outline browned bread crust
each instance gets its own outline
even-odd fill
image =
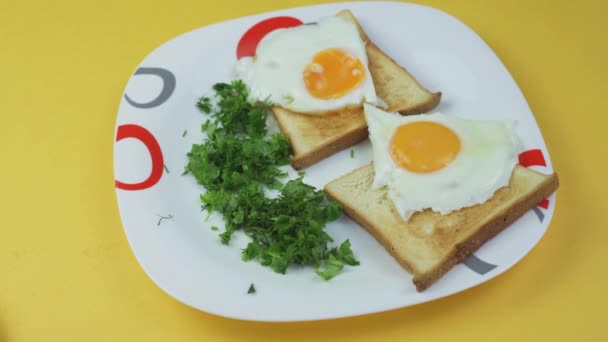
[[[291,159],[291,165],[296,169],[302,169],[330,156],[341,150],[354,145],[366,139],[368,135],[367,124],[360,108],[356,108],[327,114],[322,116],[313,116],[291,112],[281,108],[273,108],[280,130],[289,137],[294,154]],[[294,137],[294,129],[299,133]],[[310,149],[313,144],[314,148]]]
[[[413,274],[413,281],[418,291],[423,291],[439,279],[455,265],[468,257],[487,241],[502,231],[543,199],[555,191],[559,184],[557,174],[545,175],[520,166],[515,168],[509,185],[497,191],[491,199],[482,204],[466,208],[444,215],[428,210],[416,213],[406,223],[401,219],[386,194],[386,189],[370,190],[374,174],[373,166],[369,164],[337,179],[329,183],[325,188],[328,197],[341,203],[346,214],[359,223],[382,244],[389,253],[399,262],[401,266]],[[428,227],[432,227],[432,233],[423,232]]]

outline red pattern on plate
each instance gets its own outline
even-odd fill
[[[546,166],[546,162],[542,153],[541,149],[534,149],[528,150],[520,153],[519,158],[519,162],[522,166],[527,167],[535,165],[536,166]]]
[[[537,205],[545,209],[548,209],[549,203],[548,199],[545,199],[543,200],[539,203]]]
[[[302,21],[296,18],[287,16],[280,16],[266,19],[254,25],[246,31],[239,41],[236,52],[238,60],[243,57],[253,56],[255,55],[257,46],[264,36],[273,31],[280,28],[287,28],[301,25]]]
[[[146,180],[138,183],[125,183],[115,180],[115,186],[120,189],[125,190],[141,190],[149,188],[155,185],[159,181],[163,174],[164,162],[163,155],[159,144],[154,136],[148,130],[141,126],[133,124],[120,125],[117,130],[116,143],[126,138],[134,138],[140,140],[145,145],[149,152],[152,160],[152,169],[150,174]]]
[[[546,166],[546,162],[543,155],[542,151],[539,149],[528,150],[523,152],[519,154],[519,164],[525,167],[534,166]],[[548,210],[549,203],[548,199],[545,199],[536,205]]]

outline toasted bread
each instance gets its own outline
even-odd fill
[[[339,151],[355,144],[367,138],[367,127],[362,107],[350,108],[322,115],[310,115],[293,112],[281,107],[275,106],[272,110],[281,130],[290,140],[294,154],[291,160],[292,166],[296,169],[301,169],[311,165]],[[357,25],[360,35],[365,42],[369,68],[377,95],[388,105],[388,111],[404,114],[414,114],[423,113],[432,109],[440,102],[441,93],[432,93],[425,89],[407,70],[400,66],[370,41],[355,18],[350,11],[344,10],[336,15]]]
[[[368,164],[327,184],[325,188],[328,197],[341,203],[346,213],[371,233],[402,266],[413,275],[413,281],[418,291],[423,291],[445,274],[455,265],[463,261],[489,239],[495,236],[547,196],[554,192],[558,186],[557,174],[545,175],[521,166],[515,166],[509,185],[498,190],[491,199],[482,204],[465,208],[443,215],[429,209],[415,213],[406,223],[399,215],[388,197],[386,188],[371,190],[374,173],[373,164]]]

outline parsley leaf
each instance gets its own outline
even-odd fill
[[[248,289],[247,294],[254,294],[256,293],[256,289],[253,283],[251,283]]]
[[[334,253],[338,259],[349,265],[353,266],[361,264],[354,257],[353,253],[351,249],[351,245],[349,240],[345,240],[340,246]]]
[[[207,97],[201,97],[196,104],[196,105],[202,112],[207,113],[207,114],[211,112],[211,103],[209,98]]]
[[[330,252],[329,257],[324,270],[317,269],[316,273],[324,279],[326,280],[330,280],[341,272],[345,264],[351,266],[355,266],[361,264],[354,257],[349,240],[345,240],[338,248],[332,248]]]
[[[344,266],[344,262],[335,257],[333,254],[330,254],[327,264],[326,268],[323,270],[318,270],[315,272],[325,280],[330,280],[341,272]]]

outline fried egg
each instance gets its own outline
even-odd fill
[[[519,144],[513,129],[513,123],[508,121],[480,121],[468,120],[439,113],[410,116],[403,116],[386,112],[366,104],[364,110],[369,129],[369,135],[372,144],[375,174],[372,187],[376,189],[387,186],[388,194],[400,216],[407,222],[413,213],[429,208],[442,214],[447,214],[455,210],[483,203],[490,199],[497,190],[508,185],[513,170],[518,161]]]
[[[260,42],[257,48],[255,57],[244,57],[239,60],[235,68],[236,77],[243,80],[250,90],[250,96],[253,100],[262,101],[268,100],[272,103],[296,112],[311,114],[320,114],[348,107],[360,106],[364,102],[376,104],[376,94],[369,69],[365,45],[355,25],[347,20],[337,17],[326,17],[315,23],[273,31]]]

